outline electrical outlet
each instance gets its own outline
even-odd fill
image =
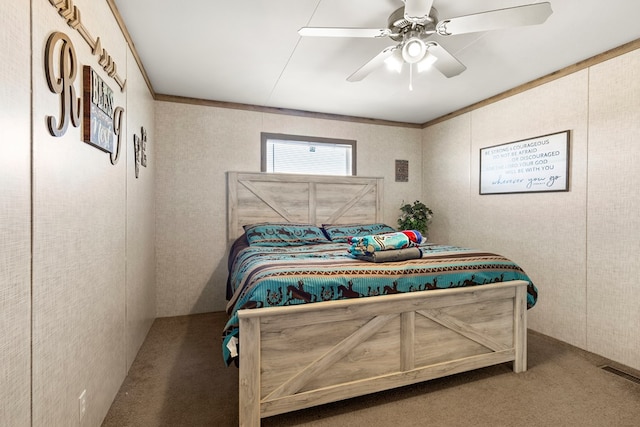
[[[79,420],[82,421],[86,413],[87,403],[87,394],[86,390],[87,389],[83,390],[78,399],[79,407]]]

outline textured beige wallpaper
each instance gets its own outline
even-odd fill
[[[100,425],[154,317],[154,190],[153,186],[154,150],[150,149],[150,166],[144,169],[139,180],[132,182],[132,134],[144,123],[153,142],[153,104],[135,63],[128,74],[128,63],[133,61],[117,24],[106,2],[75,0],[83,25],[93,37],[100,37],[101,43],[116,64],[119,76],[126,78],[132,73],[125,92],[121,92],[115,80],[111,79],[98,63],[99,59],[76,30],[68,26],[50,2],[32,2],[33,104],[33,182],[32,373],[32,406],[33,426]],[[52,137],[45,126],[45,115],[60,116],[60,96],[49,91],[44,72],[44,49],[47,38],[54,31],[64,32],[71,39],[77,56],[78,74],[74,86],[77,94],[81,94],[81,66],[90,65],[114,91],[114,105],[125,107],[125,131],[119,162],[112,166],[108,154],[82,141],[81,128],[70,125],[63,137]],[[87,394],[87,411],[81,422],[78,398],[84,389]]]
[[[594,67],[590,71],[588,214],[587,324],[588,328],[588,349],[640,370],[640,297],[638,279],[640,268],[638,257],[640,250],[640,196],[638,185],[640,181],[640,170],[637,165],[640,154],[640,51],[636,51]]]
[[[226,171],[260,171],[260,132],[282,133],[351,139],[357,140],[358,176],[385,176],[385,220],[394,226],[401,201],[418,198],[421,191],[421,130],[314,119],[282,115],[162,102],[156,102],[157,167],[156,198],[157,220],[157,313],[159,317],[223,310],[225,306],[226,256]],[[409,183],[394,183],[395,159],[409,160]]]
[[[255,141],[259,145],[260,116],[255,113],[160,102],[156,102],[156,125],[157,145],[156,193],[157,309],[157,317],[181,315],[224,309],[224,282],[226,278],[226,263],[224,256],[226,249],[226,169],[259,170],[260,158],[251,145]]]
[[[30,94],[29,90],[30,42],[28,31],[23,30],[29,26],[29,2],[1,2],[0,7],[3,28],[0,32],[0,426],[30,426],[30,195]]]
[[[500,252],[518,262],[530,275],[540,292],[539,304],[529,312],[529,327],[582,348],[586,345],[585,305],[586,261],[585,233],[586,229],[586,195],[588,74],[585,70],[472,112],[471,191],[472,218],[475,224],[470,234],[475,243]],[[571,130],[569,192],[502,195],[479,195],[479,150],[483,147],[564,131]]]
[[[33,82],[33,172],[34,176],[33,205],[33,421],[34,425],[67,425],[80,422],[78,398],[83,390],[87,390],[88,411],[84,419],[85,425],[99,425],[124,377],[126,366],[124,336],[125,305],[125,161],[112,166],[107,154],[81,141],[81,129],[70,126],[63,137],[51,137],[43,123],[46,115],[59,116],[59,98],[48,90],[41,62],[44,57],[44,44],[52,30],[64,32],[72,41],[81,66],[85,64],[91,65],[112,88],[117,87],[99,67],[88,46],[77,33],[68,26],[49,2],[36,2],[33,6],[33,53],[34,59]],[[107,31],[104,24],[97,25],[91,18],[92,13],[109,13],[106,3],[92,6],[85,2],[73,2],[80,8],[85,25],[96,35],[100,35],[103,45],[123,70],[126,63],[125,44],[111,36],[118,27]],[[126,96],[118,90],[114,92],[115,105],[126,105]]]
[[[423,134],[423,168],[422,172],[423,188],[423,200],[434,212],[433,220],[430,226],[429,239],[434,242],[455,244],[463,246],[469,246],[470,212],[470,187],[471,183],[470,170],[470,134],[471,118],[470,114],[465,114],[426,129]]]
[[[132,54],[128,51],[127,58],[128,67],[126,118],[126,139],[121,161],[126,168],[126,291],[126,335],[127,369],[130,367],[152,324],[156,313],[155,264],[155,199],[156,141],[154,121],[153,99],[142,76],[138,71]],[[143,126],[147,137],[146,150],[147,166],[139,168],[138,178],[135,177],[135,159],[133,141],[133,135],[141,136]]]
[[[636,369],[640,368],[640,339],[637,330],[640,319],[636,280],[640,267],[637,261],[640,199],[637,191],[638,173],[633,162],[639,153],[638,139],[640,116],[639,52],[634,52],[424,129],[424,200],[432,200],[437,213],[430,234],[437,240],[492,250],[512,258],[526,270],[540,291],[538,306],[529,311],[529,327],[582,348],[604,355]],[[570,130],[570,191],[557,193],[479,195],[479,152],[480,148],[557,132]]]

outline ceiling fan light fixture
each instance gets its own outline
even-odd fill
[[[437,61],[437,57],[436,56],[432,54],[427,50],[424,55],[423,59],[418,62],[417,64],[417,68],[418,72],[423,72],[431,68],[433,64]]]
[[[394,54],[390,56],[384,60],[386,66],[390,71],[394,71],[398,73],[402,72],[403,65],[403,61],[401,55],[396,55],[394,52]]]
[[[412,64],[420,61],[425,56],[426,50],[426,45],[420,38],[416,37],[411,38],[407,39],[402,48],[402,56],[405,62]]]

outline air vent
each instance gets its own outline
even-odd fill
[[[606,371],[614,374],[624,378],[635,383],[640,384],[640,378],[638,378],[638,377],[610,366],[606,365],[599,367],[602,369]]]

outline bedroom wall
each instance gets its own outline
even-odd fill
[[[0,425],[13,426],[28,426],[30,421],[30,343],[31,339],[30,324],[30,236],[30,93],[29,89],[30,49],[29,27],[30,7],[28,2],[1,2],[0,7],[0,18],[4,26],[0,31]]]
[[[592,67],[590,71],[589,100],[589,135],[587,191],[587,309],[586,313],[588,349],[640,370],[640,335],[637,330],[640,323],[640,296],[637,276],[640,272],[638,257],[640,250],[640,197],[638,191],[640,175],[636,162],[640,153],[640,49],[631,53]]]
[[[640,86],[638,75],[640,51],[635,51],[427,128],[423,131],[423,198],[436,212],[431,231],[432,239],[497,251],[515,260],[525,269],[539,289],[539,303],[529,313],[530,328],[640,370],[640,341],[636,326],[640,324],[639,295],[633,292],[635,278],[640,272],[637,256],[640,228],[637,213],[640,206],[636,185],[639,174],[633,163],[639,152]],[[479,148],[567,130],[571,131],[570,192],[479,196]]]
[[[2,374],[0,393],[0,426],[95,426],[101,423],[155,317],[155,209],[154,186],[155,153],[152,99],[107,3],[84,0],[58,3],[77,7],[81,23],[93,37],[100,37],[101,45],[117,65],[118,74],[127,80],[126,90],[122,94],[115,81],[108,76],[86,42],[59,14],[54,1],[35,1],[28,2],[3,2],[0,8],[2,23],[1,37],[0,88],[2,135],[0,142],[0,228],[0,320],[0,367]],[[54,137],[48,132],[45,116],[61,116],[60,95],[50,92],[45,75],[45,48],[48,37],[57,30],[69,36],[76,53],[78,72],[73,84],[77,96],[83,93],[81,66],[90,65],[115,92],[115,105],[125,107],[123,145],[119,162],[111,166],[108,154],[82,142],[81,128],[70,125],[62,137]],[[142,168],[140,179],[133,178],[133,133],[139,134],[142,124],[147,128],[149,168]],[[86,413],[81,422],[78,398],[84,389],[87,393]],[[60,67],[54,64],[54,72],[60,75]]]
[[[126,371],[130,368],[156,316],[156,279],[155,275],[156,261],[155,235],[156,231],[155,218],[155,188],[157,163],[156,148],[157,143],[154,128],[154,103],[153,98],[136,64],[131,51],[127,49],[126,130],[125,136],[126,152],[120,155],[127,157],[120,160],[126,168],[126,238],[125,325]],[[146,153],[148,166],[139,168],[138,178],[135,175],[135,157],[133,141],[133,135],[141,136],[143,126],[147,136]]]
[[[384,209],[386,222],[395,226],[401,202],[416,200],[421,193],[421,130],[388,126],[373,125],[195,105],[158,101],[156,105],[157,165],[156,199],[157,207],[157,317],[225,310],[226,256],[226,171],[260,171],[260,132],[282,133],[357,140],[357,171],[360,176],[381,176],[385,178]],[[395,159],[409,160],[409,183],[395,183]]]

